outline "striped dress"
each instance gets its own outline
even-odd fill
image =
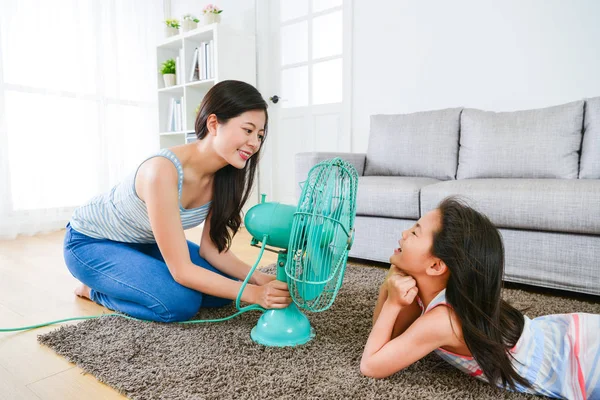
[[[134,187],[137,170],[106,193],[93,198],[86,204],[76,209],[70,220],[71,227],[79,232],[96,239],[107,239],[120,242],[133,243],[156,243],[150,223],[145,203],[138,197]],[[181,163],[174,153],[168,149],[164,149],[143,161],[156,157],[165,157],[175,165],[178,173],[178,186],[180,218],[184,230],[200,225],[206,218],[210,208],[210,201],[199,208],[185,209],[181,204],[181,195],[183,183],[183,168]]]
[[[523,333],[515,346],[510,351],[514,358],[513,363],[515,370],[532,384],[532,389],[527,389],[518,385],[517,390],[522,392],[572,400],[587,399],[600,399],[600,315],[580,313],[549,315],[531,319],[524,317],[525,323]],[[487,381],[481,369],[473,357],[462,356],[439,348],[433,352],[455,367],[477,378]],[[446,302],[445,289],[431,301],[423,314],[440,305],[451,306]],[[418,299],[419,304],[423,310],[423,303]]]

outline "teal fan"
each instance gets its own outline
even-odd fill
[[[288,283],[293,303],[285,309],[265,310],[250,335],[254,341],[267,346],[294,346],[303,344],[311,340],[315,334],[308,319],[299,309],[320,313],[332,305],[342,284],[348,255],[354,239],[355,204],[358,179],[358,174],[353,166],[338,157],[315,165],[310,171],[307,179],[304,183],[297,207],[273,202],[265,202],[264,194],[261,203],[248,210],[245,219],[245,226],[253,238],[251,244],[255,246],[262,242],[261,251],[256,267],[265,249],[278,252],[277,279]],[[268,248],[267,244],[280,250]],[[239,295],[237,303],[239,309]]]

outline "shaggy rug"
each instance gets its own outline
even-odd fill
[[[473,399],[496,398],[518,399],[535,397],[499,391],[454,369],[433,354],[387,379],[377,380],[360,376],[359,365],[362,351],[371,327],[371,318],[379,286],[387,271],[383,269],[349,265],[342,288],[333,306],[327,311],[308,315],[317,334],[309,344],[295,348],[267,348],[252,342],[249,333],[261,314],[252,311],[224,323],[185,325],[138,322],[117,317],[105,317],[63,327],[39,337],[40,342],[131,399],[395,399]],[[600,313],[600,303],[595,299],[577,299],[507,288],[503,296],[519,309],[530,307],[526,314],[532,317],[544,314],[577,312]],[[233,313],[235,308],[228,306],[220,309],[203,310],[196,316],[200,319],[219,318]]]

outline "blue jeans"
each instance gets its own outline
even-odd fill
[[[108,308],[140,319],[164,322],[187,321],[196,314],[200,307],[217,307],[230,304],[231,300],[207,295],[181,285],[174,280],[162,256],[157,244],[122,243],[105,239],[94,239],[75,230],[68,224],[64,241],[64,256],[67,267],[74,277],[91,288],[91,300]],[[211,265],[199,255],[199,246],[188,241],[188,245],[191,261],[196,265],[230,278]]]

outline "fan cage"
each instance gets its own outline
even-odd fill
[[[339,158],[316,164],[309,173],[308,178],[304,183],[297,209],[294,215],[285,271],[287,275],[290,294],[298,306],[309,311],[318,312],[328,309],[334,301],[343,281],[349,249],[353,239],[353,230],[356,207],[355,203],[358,179],[358,174],[353,166]]]

